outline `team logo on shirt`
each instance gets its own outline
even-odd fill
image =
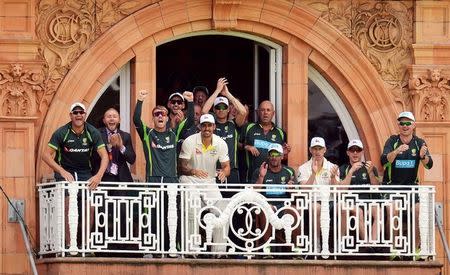
[[[226,131],[228,131],[228,126],[225,126],[224,129]]]
[[[66,152],[75,153],[81,153],[88,152],[89,150],[89,148],[70,148],[64,147],[64,151]]]
[[[414,148],[411,150],[411,154],[414,158],[416,155],[416,151],[417,153],[416,148]]]
[[[368,174],[364,173],[363,172],[362,177],[363,180],[367,180],[367,175]]]
[[[166,137],[165,140],[166,138],[166,143],[169,143],[170,141],[170,137]]]
[[[82,143],[83,141],[82,145],[85,145],[83,146],[87,145],[87,138],[83,138]]]
[[[282,184],[285,184],[286,180],[286,177],[284,176],[282,176],[281,179],[280,179]]]
[[[272,134],[271,139],[273,141],[277,140],[276,139],[276,135],[274,134]]]

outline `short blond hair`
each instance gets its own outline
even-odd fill
[[[161,105],[156,105],[152,110],[152,116],[154,112],[154,111],[159,110],[164,111],[166,115],[167,113],[168,115],[168,109],[165,107]]]

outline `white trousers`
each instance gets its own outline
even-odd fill
[[[197,210],[199,210],[207,205],[213,206],[217,208],[209,211],[219,218],[222,211],[224,211],[228,203],[227,201],[223,200],[219,189],[214,178],[210,179],[202,179],[191,176],[180,176],[180,183],[192,183],[188,190],[189,194],[188,196],[191,201],[201,201],[201,204]],[[213,228],[212,237],[213,243],[221,245],[212,245],[212,252],[226,252],[226,246],[229,227],[229,222],[228,219],[220,226]],[[198,234],[198,219],[200,219],[193,214],[200,212],[192,209],[185,209],[188,213],[188,237],[192,234]],[[214,184],[214,186],[208,186],[203,184]]]

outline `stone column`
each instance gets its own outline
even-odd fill
[[[288,142],[292,149],[289,155],[289,165],[295,169],[301,164],[307,160],[307,150],[308,128],[308,56],[311,50],[308,45],[296,38],[292,38],[287,46],[284,47],[283,68],[285,76],[283,76],[283,127],[285,131],[289,133],[288,138]]]
[[[444,203],[444,210],[450,206],[448,185],[450,182],[448,174],[443,171],[448,170],[450,158],[449,156],[450,140],[449,132],[450,128],[449,98],[450,90],[450,5],[449,1],[415,1],[415,42],[412,46],[414,53],[414,63],[409,69],[409,97],[417,123],[416,134],[425,140],[434,161],[434,167],[430,170],[423,169],[419,170],[419,178],[422,184],[436,186],[436,203]],[[437,259],[445,264],[443,273],[448,273],[449,264],[446,260],[439,234],[436,232],[436,245]],[[448,227],[450,219],[448,210],[444,216],[444,226],[446,235],[450,234]]]

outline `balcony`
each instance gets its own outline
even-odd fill
[[[280,264],[285,268],[293,264],[326,265],[355,266],[367,268],[381,263],[406,271],[416,267],[436,268],[440,265],[434,262],[435,254],[434,208],[435,200],[435,189],[431,186],[297,186],[286,190],[287,196],[267,199],[264,195],[268,190],[277,193],[281,185],[265,186],[264,190],[253,185],[228,185],[219,190],[218,185],[194,184],[103,183],[95,190],[89,190],[85,182],[55,182],[39,184],[40,226],[40,265],[56,264],[119,264],[141,265],[149,262],[167,267],[175,264],[188,266],[193,270],[204,265],[229,266],[234,267],[244,264],[247,269],[252,265]],[[382,262],[394,256],[404,262]],[[406,261],[422,260],[416,263]]]

